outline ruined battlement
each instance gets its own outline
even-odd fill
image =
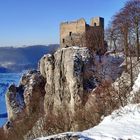
[[[84,18],[80,18],[82,19],[79,19],[75,21],[69,21],[63,22],[62,21],[61,26],[71,24],[76,24],[80,22],[85,22],[86,23],[85,19]]]

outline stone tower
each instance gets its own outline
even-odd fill
[[[104,18],[100,17],[94,17],[96,18],[92,18],[91,21],[90,25],[96,27],[101,27],[104,31]]]

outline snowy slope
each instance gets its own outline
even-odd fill
[[[69,132],[57,135],[46,137],[44,137],[36,139],[37,140],[46,140],[46,139],[59,137],[60,138],[68,135],[71,136],[76,136],[81,140],[89,139],[96,140],[129,140],[127,139],[136,140],[140,140],[140,104],[132,104],[125,106],[125,107],[115,111],[110,115],[104,118],[104,120],[98,125],[92,128],[82,132],[77,132],[75,133]]]
[[[99,125],[93,128],[83,132],[89,137],[94,138],[95,138],[99,139],[103,137],[103,138],[112,139],[121,139],[119,138],[126,139],[140,139],[140,104],[136,104],[138,105],[131,105],[125,106],[125,107],[113,112],[110,116],[106,117],[105,118]]]

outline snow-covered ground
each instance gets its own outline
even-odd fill
[[[98,125],[90,129],[86,130],[82,132],[74,132],[76,133],[69,132],[52,136],[44,137],[36,139],[37,140],[46,140],[52,138],[60,138],[66,136],[75,136],[79,138],[79,140],[85,140],[89,139],[94,140],[140,140],[140,104],[130,104],[113,112],[112,114],[104,118],[104,120]]]
[[[13,83],[18,84],[19,80],[21,76],[21,73],[0,73],[0,127],[5,123],[7,119],[6,116],[7,116],[6,113],[5,97],[5,95],[6,91],[9,86],[9,85]]]

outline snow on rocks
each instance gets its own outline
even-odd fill
[[[129,103],[133,102],[133,100],[137,95],[139,91],[140,93],[140,72],[135,82],[134,83],[133,88],[132,86],[132,91],[130,93],[130,97],[128,98],[128,102],[131,102]]]
[[[138,76],[138,77],[135,82],[133,88],[132,92],[135,93],[139,91],[140,91],[140,72]]]

